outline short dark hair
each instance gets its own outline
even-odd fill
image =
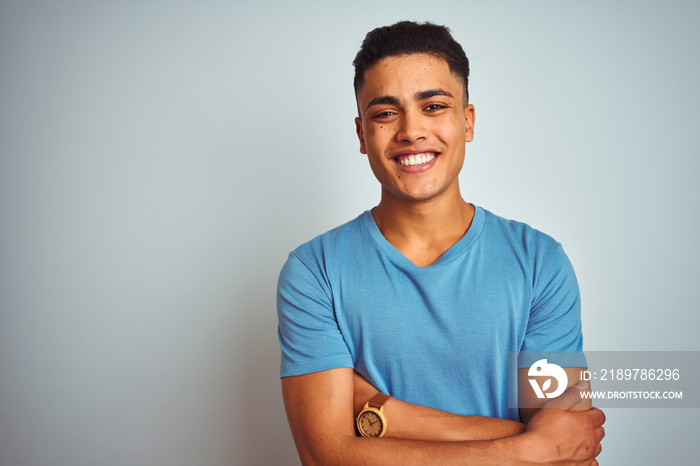
[[[464,85],[465,105],[468,101],[468,88],[469,62],[463,49],[459,43],[455,41],[447,27],[428,22],[422,23],[407,21],[402,21],[389,26],[380,27],[368,32],[353,62],[355,68],[354,85],[356,97],[364,82],[365,71],[375,65],[381,60],[386,57],[410,54],[422,53],[436,56],[446,61],[451,72],[461,79]]]

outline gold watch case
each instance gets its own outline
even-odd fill
[[[384,436],[387,430],[387,421],[383,409],[383,404],[391,398],[391,396],[380,393],[373,397],[364,405],[363,409],[357,417],[356,422],[357,428],[360,434],[365,437],[380,437]]]

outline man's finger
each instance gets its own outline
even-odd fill
[[[592,417],[595,426],[602,426],[605,422],[606,418],[604,413],[600,409],[593,407],[588,412]]]
[[[544,405],[543,408],[557,408],[568,409],[573,407],[583,399],[582,393],[590,390],[590,384],[586,381],[580,381],[575,385],[568,388],[563,394]]]
[[[605,431],[603,427],[599,426],[594,429],[594,436],[595,440],[599,443],[601,442],[605,435]]]

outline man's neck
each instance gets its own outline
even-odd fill
[[[453,245],[463,237],[471,224],[474,214],[474,207],[463,200],[458,191],[453,195],[425,201],[404,201],[383,193],[381,202],[372,212],[375,221],[383,236],[398,250],[418,266],[426,266],[431,264]]]

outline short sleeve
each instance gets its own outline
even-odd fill
[[[281,350],[281,362],[280,371],[281,377],[300,375],[340,367],[353,367],[353,362],[347,346],[339,329],[334,310],[331,291],[319,268],[305,265],[293,251],[283,267],[279,277],[277,295],[278,333]]]
[[[573,268],[569,260],[560,244],[552,240],[552,245],[544,249],[544,254],[538,255],[535,267],[535,274],[533,280],[533,294],[529,319],[524,340],[521,351],[582,351],[583,341],[581,327],[581,303],[578,285]]]

